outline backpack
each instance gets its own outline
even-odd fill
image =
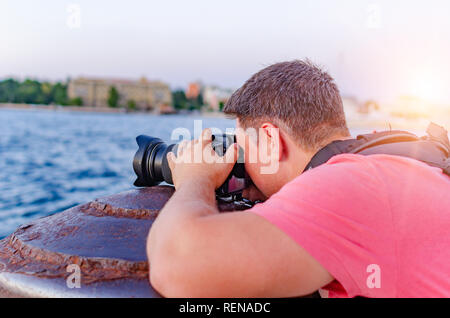
[[[444,128],[434,123],[430,123],[427,129],[427,136],[419,137],[412,133],[400,130],[393,130],[360,135],[353,139],[333,141],[316,153],[306,167],[304,171],[314,168],[325,163],[333,156],[346,153],[366,155],[379,154],[383,154],[401,156],[418,160],[435,167],[441,168],[446,175],[450,176],[450,144],[447,132]]]

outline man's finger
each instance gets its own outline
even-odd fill
[[[182,154],[186,147],[189,142],[189,140],[182,140],[179,144],[177,148],[177,157],[181,157]]]
[[[176,160],[175,154],[171,152],[170,151],[167,155],[168,164],[171,171],[173,171],[175,163],[175,158]]]
[[[202,131],[201,140],[203,145],[205,145],[211,142],[212,140],[212,132],[210,128],[207,128]]]

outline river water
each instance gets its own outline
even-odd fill
[[[141,134],[156,136],[170,143],[177,142],[170,138],[175,128],[182,128],[194,137],[201,129],[195,129],[195,122],[203,127],[216,127],[223,131],[234,126],[234,121],[224,118],[187,115],[174,115],[158,116],[147,114],[101,113],[42,110],[22,110],[1,108],[0,113],[0,238],[7,236],[19,226],[30,219],[49,215],[92,200],[99,197],[132,189],[135,176],[132,167],[133,156],[137,149],[135,137]],[[372,129],[352,129],[352,135],[370,132]]]
[[[102,196],[112,194],[133,188],[134,174],[132,167],[132,159],[137,148],[135,138],[139,134],[157,136],[170,143],[172,130],[177,127],[184,127],[194,134],[194,120],[201,119],[203,127],[216,127],[222,129],[234,126],[234,121],[222,118],[186,116],[179,115],[157,116],[145,114],[117,114],[70,112],[39,110],[12,110],[0,109],[0,238],[9,234],[27,220],[55,213]]]

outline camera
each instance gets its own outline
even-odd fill
[[[177,154],[178,144],[174,144],[168,145],[158,138],[144,135],[139,135],[136,139],[139,148],[136,153],[133,160],[133,169],[137,176],[134,185],[138,187],[148,187],[157,185],[164,181],[169,184],[173,184],[173,182],[170,168],[168,164],[167,155],[170,152]],[[239,147],[239,157],[226,181],[216,191],[216,195],[223,196],[234,195],[239,193],[248,186],[250,179],[245,171],[244,162],[244,154],[243,149]],[[232,134],[214,134],[212,137],[212,146],[215,152],[220,156],[224,155],[229,146],[236,142],[236,137]]]

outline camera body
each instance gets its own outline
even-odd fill
[[[170,152],[177,154],[178,144],[174,144],[168,145],[158,138],[144,135],[140,135],[136,139],[139,148],[136,153],[133,160],[133,168],[137,176],[134,185],[140,187],[148,187],[157,185],[164,181],[169,184],[173,184],[173,182],[170,168],[168,164],[167,155]],[[250,180],[245,170],[244,163],[244,151],[239,147],[239,157],[230,174],[224,183],[216,191],[216,195],[224,197],[240,193],[245,188],[248,186]],[[236,142],[235,134],[216,134],[212,136],[212,146],[214,150],[219,156],[223,156],[230,145]]]

